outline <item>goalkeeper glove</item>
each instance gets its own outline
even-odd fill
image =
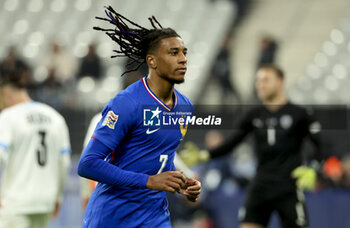
[[[189,167],[191,167],[201,162],[205,162],[209,160],[210,156],[208,151],[204,150],[200,150],[193,142],[186,142],[183,150],[179,152],[179,154],[184,163]]]
[[[316,185],[317,175],[315,169],[305,166],[300,166],[298,167],[292,171],[292,177],[296,179],[296,183],[297,187],[303,190],[307,190],[310,191],[314,190]]]

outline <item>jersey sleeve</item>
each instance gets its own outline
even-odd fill
[[[1,125],[0,132],[0,147],[1,147],[5,150],[7,150],[11,143],[13,135],[12,136],[12,131],[11,122],[6,113],[2,113],[1,115],[0,113],[0,127]]]
[[[67,125],[65,121],[64,120],[61,126],[62,126],[62,141],[60,153],[63,154],[70,154],[71,152],[71,147],[69,134],[69,130]]]
[[[307,128],[308,134],[315,135],[319,134],[321,132],[321,128],[322,128],[321,124],[316,118],[314,114],[313,110],[309,109],[311,110],[305,110],[304,115],[304,120],[308,129]]]
[[[246,136],[249,133],[253,130],[252,119],[253,119],[254,111],[250,111],[241,121],[238,122],[236,132],[235,132],[221,145],[209,151],[211,159],[212,158],[214,158],[222,156],[227,154],[231,152],[238,144],[242,142],[242,141]]]
[[[113,186],[119,187],[146,188],[148,177],[148,175],[124,170],[104,160],[119,144],[136,122],[136,106],[133,100],[126,95],[118,95],[109,102],[102,112],[102,117],[100,121],[97,125],[92,137],[89,141],[80,159],[78,166],[78,174],[83,177],[90,179]]]
[[[321,134],[320,135],[322,128],[321,123],[317,120],[312,109],[308,110],[304,110],[303,116],[304,115],[303,121],[306,128],[306,133],[309,137],[315,148],[314,155],[311,161],[306,161],[308,162],[310,166],[312,166],[316,169],[318,169],[321,162],[323,162],[323,158],[325,154],[323,150],[324,149],[324,145],[322,145]]]
[[[148,175],[124,170],[104,160],[105,157],[110,153],[110,149],[105,145],[98,140],[92,138],[89,142],[79,162],[78,167],[78,174],[83,177],[90,179],[113,186],[118,187],[122,186],[124,187],[141,188],[145,188],[148,180]]]
[[[67,126],[65,121],[63,120],[61,124],[61,138],[60,159],[59,164],[60,162],[59,168],[60,166],[60,181],[59,188],[57,196],[57,201],[61,202],[63,197],[63,192],[64,186],[68,173],[70,166],[71,161],[70,157],[71,153],[71,149],[69,133],[68,126]]]
[[[112,150],[118,147],[120,142],[134,125],[136,122],[136,106],[134,102],[131,98],[126,95],[118,95],[110,101],[102,111],[102,117],[100,121],[99,121],[93,134],[93,137],[97,139],[102,143]]]
[[[13,128],[11,126],[11,122],[7,115],[4,112],[0,114],[0,158],[0,162],[3,161],[5,161],[7,156],[8,156],[9,149],[11,145],[11,143],[13,139],[13,131],[12,133]]]

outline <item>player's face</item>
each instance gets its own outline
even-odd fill
[[[169,38],[165,38],[160,41],[159,46],[157,52],[155,56],[157,67],[156,71],[159,76],[165,79],[171,83],[180,83],[184,82],[185,74],[187,70],[186,64],[187,66],[187,57],[186,59],[187,50],[181,38],[177,37],[171,37]]]
[[[283,79],[282,79],[278,76],[274,70],[266,68],[262,68],[257,72],[256,85],[257,94],[260,100],[264,101],[268,101],[273,99],[280,93],[283,88]]]

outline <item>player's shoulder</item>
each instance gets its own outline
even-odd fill
[[[257,104],[259,105],[246,105],[241,107],[241,109],[244,117],[245,116],[247,118],[253,118],[258,117],[264,114],[265,112],[265,107],[261,104]]]
[[[65,119],[62,114],[55,109],[49,105],[44,103],[38,102],[33,102],[32,106],[33,105],[35,105],[38,110],[43,113],[45,113],[51,117],[52,117],[59,121],[65,122]]]
[[[292,108],[298,110],[305,110],[305,108],[304,108],[300,105],[298,105],[290,101],[288,101],[288,103],[286,105],[287,107]]]
[[[60,115],[54,108],[49,105],[44,103],[38,102],[34,101],[36,102],[32,102],[32,105],[37,107],[39,109],[43,110],[47,112],[50,112],[55,114]]]
[[[1,109],[0,115],[0,119],[1,121],[5,121],[7,119],[11,117],[10,111],[11,112],[10,110],[9,112],[9,108],[7,108],[2,110]]]
[[[287,112],[298,114],[310,114],[311,109],[304,107],[300,105],[295,104],[291,102],[288,102],[286,106],[287,106]]]
[[[51,117],[50,118],[51,120],[55,120],[57,122],[65,122],[64,118],[60,113],[50,106],[46,104],[39,102],[35,101],[31,101],[29,102],[25,102],[9,107],[5,109],[1,112],[1,119],[5,119],[9,120],[14,119],[20,119],[25,116],[29,113],[35,112],[36,113],[44,114]]]
[[[128,109],[137,107],[137,105],[139,102],[140,97],[140,93],[141,85],[142,85],[140,80],[138,80],[138,81],[130,85],[125,89],[116,94],[110,101],[109,104],[112,108],[114,106],[118,106],[122,105],[123,107]]]
[[[32,101],[28,101],[30,102],[22,102],[6,108],[1,112],[2,116],[17,118],[19,117],[17,116],[21,116],[30,110],[34,107],[36,108],[40,103],[38,102]]]

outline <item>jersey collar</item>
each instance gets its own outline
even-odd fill
[[[162,101],[157,97],[149,87],[147,83],[147,76],[146,76],[142,78],[142,82],[146,90],[153,98],[154,99],[165,109],[168,111],[169,111],[172,109],[169,107]],[[175,100],[174,104],[173,109],[176,107],[177,103],[177,95],[175,91],[175,88],[174,90],[174,94]]]

